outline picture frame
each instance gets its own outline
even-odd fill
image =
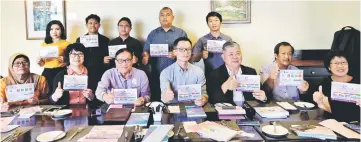
[[[214,11],[220,13],[222,16],[222,23],[227,24],[238,24],[251,23],[251,0],[216,0],[212,0],[211,3],[211,11]]]
[[[26,39],[29,40],[41,40],[45,38],[46,34],[46,27],[48,23],[52,20],[59,20],[66,28],[65,5],[65,1],[63,0],[24,0],[25,9],[26,31]]]

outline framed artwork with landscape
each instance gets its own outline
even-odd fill
[[[61,0],[25,0],[24,3],[25,3],[26,31],[26,38],[29,40],[37,40],[44,39],[45,37],[45,33],[47,24],[52,20],[59,20],[65,26],[66,26],[65,19],[65,1]]]
[[[222,15],[223,23],[228,24],[247,23],[251,23],[251,1],[249,0],[212,0],[211,3],[211,10],[219,13]]]

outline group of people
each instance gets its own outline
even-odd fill
[[[140,106],[151,101],[161,101],[165,103],[178,103],[178,88],[182,85],[201,84],[201,97],[193,102],[201,107],[207,103],[230,103],[236,106],[239,101],[255,100],[261,103],[266,103],[272,100],[279,101],[297,101],[301,100],[315,103],[320,108],[326,111],[329,117],[342,121],[356,121],[360,119],[360,109],[359,104],[332,101],[330,95],[332,81],[360,84],[360,80],[349,75],[349,60],[343,52],[337,51],[330,51],[324,61],[325,66],[331,75],[323,80],[322,84],[312,86],[306,80],[297,86],[286,86],[278,84],[280,70],[295,70],[299,69],[291,64],[294,47],[288,42],[278,43],[274,48],[274,62],[260,69],[260,89],[252,92],[245,92],[233,91],[240,85],[236,78],[242,75],[257,75],[256,70],[242,64],[243,55],[240,45],[233,41],[231,37],[221,33],[220,28],[222,24],[222,16],[216,12],[209,12],[205,20],[211,32],[201,37],[194,46],[188,38],[185,31],[172,25],[174,17],[172,9],[165,7],[159,11],[159,21],[161,26],[150,32],[143,48],[141,42],[129,35],[132,29],[132,24],[130,19],[126,17],[121,18],[117,24],[119,36],[111,40],[98,32],[101,20],[99,16],[91,14],[85,20],[88,31],[87,35],[97,35],[99,46],[86,48],[81,42],[79,37],[74,44],[66,41],[66,34],[63,24],[56,20],[49,22],[46,28],[46,36],[42,45],[44,49],[50,46],[58,46],[59,58],[37,58],[37,64],[45,69],[41,76],[30,72],[30,60],[27,55],[19,53],[12,55],[9,60],[8,75],[1,80],[1,109],[6,111],[10,107],[18,105],[28,105],[59,104],[63,105],[76,104],[82,104],[97,105],[114,103],[114,89],[136,89],[138,96],[135,105]],[[7,86],[25,84],[34,82],[34,96],[27,100],[16,102],[7,102]],[[70,91],[63,89],[65,75],[88,76],[87,89]],[[169,53],[167,57],[155,57],[150,55],[151,44],[168,44]],[[220,53],[210,52],[206,49],[208,40],[213,40],[225,42]],[[114,58],[110,57],[108,51],[108,45],[126,45],[126,48],[117,51]],[[205,62],[205,71],[193,64],[201,59]]]

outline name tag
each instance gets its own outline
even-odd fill
[[[355,103],[359,100],[361,99],[360,94],[360,84],[344,83],[338,82],[334,82],[334,80],[331,84],[331,99],[337,101],[348,102]],[[346,109],[345,111],[347,111]]]
[[[63,89],[66,90],[82,90],[87,89],[88,77],[88,76],[69,75],[64,75],[64,84]]]
[[[194,100],[201,99],[202,91],[201,84],[193,84],[191,85],[180,85],[178,88],[178,101],[189,101]]]
[[[44,47],[41,47],[41,48],[39,52],[39,56],[42,58],[57,58],[59,56],[58,47],[56,46],[48,46]]]
[[[109,52],[109,56],[113,58],[115,58],[115,55],[118,50],[123,49],[128,47],[125,45],[109,45],[108,48]]]
[[[114,89],[114,103],[117,104],[133,104],[137,99],[137,89]]]
[[[248,92],[252,92],[256,90],[260,90],[260,76],[258,75],[241,75],[237,77],[237,81],[241,84],[236,88],[236,91]]]
[[[303,70],[280,70],[280,76],[279,85],[282,86],[298,86],[301,82],[302,84],[303,78]]]
[[[21,101],[27,100],[33,97],[34,95],[34,83],[30,83],[28,84],[10,85],[7,86],[7,98],[8,102],[12,102]]]
[[[169,55],[168,44],[150,44],[150,56],[153,57],[165,57]]]
[[[223,44],[227,41],[223,40],[221,41],[217,40],[207,40],[207,48],[208,52],[218,53],[222,53],[222,50]]]
[[[87,47],[99,47],[98,36],[99,35],[83,35],[85,36],[81,36],[80,39],[80,43],[82,43],[85,47],[89,48]]]

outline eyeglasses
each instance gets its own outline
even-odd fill
[[[78,57],[84,57],[84,54],[82,53],[77,53],[79,54],[73,53],[71,53],[70,56],[74,58],[77,56]]]
[[[15,62],[14,61],[13,66],[18,67],[20,67],[22,65],[26,66],[29,65],[29,62],[24,61],[22,62]]]
[[[121,28],[130,28],[130,25],[117,25]]]
[[[191,52],[191,49],[185,48],[176,48],[176,50],[180,51],[178,52],[184,52],[182,53],[187,52]]]
[[[348,65],[348,62],[342,61],[344,62],[337,62],[331,63],[329,64],[340,65]]]
[[[124,60],[120,59],[116,59],[116,60],[119,64],[126,63],[127,64],[131,62],[133,60],[131,59],[126,59]]]

